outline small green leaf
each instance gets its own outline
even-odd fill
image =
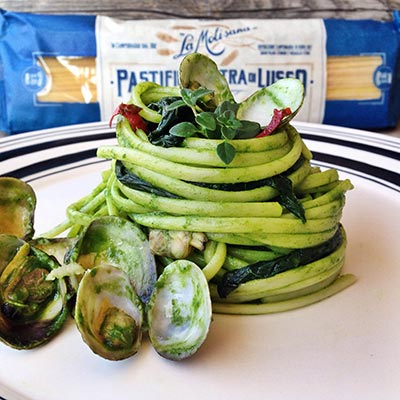
[[[176,101],[175,101],[166,107],[166,112],[172,111],[182,106],[185,106],[185,102],[182,100],[178,100]]]
[[[231,111],[235,116],[239,105],[240,104],[229,102],[231,101],[224,101],[216,108],[215,113],[219,115],[223,114],[226,111]]]
[[[201,132],[206,138],[211,139],[220,139],[221,137],[221,132],[220,134],[219,130],[213,130],[201,129]]]
[[[261,129],[261,127],[259,123],[253,121],[241,120],[241,125],[237,130],[235,138],[239,139],[243,139],[252,138],[256,136],[260,133]]]
[[[192,97],[197,103],[197,99],[198,100],[204,96],[208,95],[213,93],[213,90],[208,89],[201,87],[192,92]]]
[[[193,102],[193,94],[191,90],[186,88],[182,88],[181,91],[182,100],[189,106],[194,106],[196,101]]]
[[[223,113],[224,114],[217,116],[217,120],[221,125],[222,126],[226,126],[224,127],[235,129],[235,130],[240,128],[241,124],[242,123],[238,120],[237,120],[233,112],[229,110],[228,110]]]
[[[233,159],[235,157],[236,151],[233,145],[226,141],[224,141],[218,145],[216,150],[219,157],[225,164],[229,164]]]
[[[201,113],[197,115],[195,119],[197,123],[203,127],[208,130],[213,131],[216,129],[216,122],[214,114],[211,112],[201,112]]]
[[[224,139],[228,139],[229,140],[234,139],[236,134],[236,130],[232,128],[226,126],[222,126],[221,129],[221,133]]]
[[[191,90],[186,88],[182,88],[181,91],[181,95],[183,100],[187,105],[191,107],[195,106],[198,100],[204,96],[213,92],[212,90],[207,89],[203,88],[199,88],[195,90]]]
[[[169,132],[172,135],[180,137],[188,137],[193,136],[196,132],[197,134],[198,130],[195,125],[189,122],[182,122],[172,127]]]
[[[234,113],[230,110],[225,110],[225,111],[217,116],[217,121],[224,125],[228,123],[228,121],[232,121],[236,118],[235,117]]]

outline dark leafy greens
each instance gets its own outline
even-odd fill
[[[321,245],[305,248],[296,249],[287,254],[272,260],[260,261],[235,270],[226,272],[222,277],[218,285],[218,293],[221,298],[225,298],[241,284],[256,279],[269,278],[279,273],[287,271],[312,262],[327,256],[337,248],[341,243],[343,239],[342,233],[339,228],[333,237]]]
[[[302,155],[295,164],[289,169],[285,173],[255,181],[234,183],[230,184],[215,184],[192,182],[190,183],[200,186],[216,190],[233,191],[239,191],[250,190],[265,186],[269,186],[272,187],[278,191],[278,202],[289,211],[306,223],[304,208],[296,195],[291,180],[287,177],[304,163],[304,158]]]
[[[149,133],[149,139],[152,144],[168,147],[176,146],[180,145],[185,138],[198,134],[201,136],[212,139],[221,139],[225,140],[217,147],[217,153],[220,158],[225,164],[229,164],[233,159],[236,152],[234,147],[229,141],[233,139],[241,139],[255,137],[261,130],[259,123],[251,121],[240,120],[236,118],[236,113],[238,108],[238,104],[228,101],[224,101],[213,110],[209,108],[204,100],[213,92],[211,90],[200,88],[193,90],[183,88],[181,91],[181,97],[167,97],[162,99],[157,103],[149,107],[161,113],[162,119],[159,125]]]
[[[172,198],[179,198],[179,197],[167,191],[158,188],[154,186],[148,182],[140,178],[136,175],[131,172],[124,166],[122,162],[118,160],[115,165],[115,173],[118,180],[129,188],[142,191],[143,192],[154,194],[160,196]]]
[[[306,222],[305,212],[303,206],[295,194],[292,183],[285,173],[257,181],[229,184],[211,184],[196,182],[189,183],[199,186],[211,188],[216,190],[235,191],[249,190],[264,186],[268,186],[272,187],[278,191],[278,197],[277,201],[290,212],[303,221],[301,222]],[[115,167],[116,176],[119,181],[130,188],[164,197],[175,198],[179,197],[167,191],[156,187],[135,175],[126,168],[121,161],[117,161]],[[301,163],[305,160],[302,158]]]
[[[221,298],[225,298],[241,284],[247,282],[257,279],[269,278],[275,275],[310,263],[325,257],[334,251],[342,242],[343,238],[341,230],[339,228],[333,237],[320,245],[306,248],[296,249],[284,255],[273,260],[259,261],[241,268],[226,272],[222,277],[218,285],[218,293]]]
[[[293,187],[292,183],[289,178],[284,175],[277,175],[266,179],[266,185],[272,187],[277,190],[279,194],[278,199],[279,203],[283,206],[289,211],[302,220],[302,222],[306,222],[305,212],[303,207],[301,203],[294,193]]]
[[[176,108],[169,106],[181,99],[178,97],[165,97],[156,103],[151,103],[148,107],[162,114],[161,122],[149,132],[148,136],[149,140],[152,144],[167,147],[179,146],[184,139],[184,136],[173,135],[170,131],[177,123],[194,123],[194,116],[192,110],[189,106],[176,107]]]

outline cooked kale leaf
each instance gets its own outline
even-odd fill
[[[217,287],[219,296],[224,299],[241,284],[256,279],[269,278],[279,273],[290,270],[315,261],[328,255],[334,251],[342,242],[343,238],[341,230],[339,228],[332,238],[320,245],[307,248],[296,249],[289,253],[273,260],[260,261],[235,270],[226,272],[222,277]]]
[[[148,182],[140,178],[136,175],[131,172],[124,166],[122,162],[118,160],[115,165],[115,173],[118,180],[129,188],[153,194],[160,196],[172,198],[179,198],[179,197],[167,191],[158,188],[154,186]]]
[[[194,122],[194,115],[192,110],[190,107],[186,106],[170,109],[169,106],[180,99],[180,97],[165,97],[156,103],[151,103],[148,107],[162,114],[161,122],[151,130],[148,135],[149,140],[152,144],[167,147],[172,147],[179,146],[185,138],[170,134],[170,129],[175,125],[182,122]]]
[[[195,182],[189,182],[198,186],[205,187],[216,190],[233,191],[241,191],[250,190],[265,186],[270,186],[277,190],[278,194],[278,198],[277,201],[290,212],[303,221],[306,222],[304,208],[296,195],[291,181],[287,176],[301,166],[305,160],[302,155],[297,162],[287,171],[285,173],[255,181],[226,184],[214,184]]]

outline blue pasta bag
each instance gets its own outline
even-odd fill
[[[98,121],[100,117],[99,105],[88,83],[88,77],[81,76],[83,68],[76,72],[76,65],[89,58],[95,60],[96,55],[95,16],[63,15],[43,15],[23,13],[16,13],[0,10],[0,131],[8,133],[16,133],[71,124]],[[81,88],[81,93],[76,90],[71,90],[71,84]],[[75,82],[71,82],[70,76],[75,76]],[[72,93],[69,97],[61,94]],[[95,81],[91,86],[95,88]]]
[[[400,11],[394,11],[393,16],[393,21],[387,22],[368,20],[352,20],[330,19],[324,20],[327,37],[326,49],[328,58],[334,67],[334,60],[341,62],[342,68],[337,68],[335,77],[335,68],[328,72],[328,89],[323,123],[358,128],[368,129],[394,127],[398,123],[400,116]],[[329,93],[329,78],[331,78],[333,88]],[[340,82],[348,82],[347,87]]]
[[[160,20],[121,21],[102,16],[74,15],[46,15],[0,11],[0,131],[11,134],[68,125],[100,121],[107,118],[119,102],[129,100],[129,92],[135,84],[143,80],[152,80],[163,85],[167,83],[157,81],[157,76],[177,76],[178,61],[175,57],[180,48],[179,39],[198,36],[200,42],[205,40],[204,32],[212,32],[199,20],[191,20],[196,29],[190,31],[190,35],[172,28],[177,20],[164,21],[160,36]],[[366,129],[382,129],[396,126],[400,117],[400,11],[394,11],[392,21],[326,19],[317,25],[323,28],[316,33],[322,52],[317,58],[319,63],[309,76],[309,83],[320,89],[321,96],[309,95],[314,103],[308,109],[319,110],[316,117],[304,116],[304,121]],[[234,76],[248,77],[236,85],[244,92],[253,90],[255,71],[264,70],[272,76],[275,69],[291,71],[302,65],[296,55],[276,62],[271,54],[261,54],[261,47],[241,46],[238,59],[229,67]],[[270,25],[261,20],[223,20],[229,32],[257,32],[259,40],[269,40],[263,45],[281,47],[280,43],[265,34]],[[282,40],[294,46],[308,47],[295,29]],[[214,54],[213,58],[220,67],[226,62],[224,54],[218,57]],[[220,27],[215,27],[213,40],[217,40]],[[265,81],[263,85],[272,84],[275,78],[269,82]],[[128,88],[123,96],[122,85]],[[164,39],[176,35],[173,41]],[[323,73],[319,75],[314,74],[317,69]],[[206,21],[209,26],[213,21]]]

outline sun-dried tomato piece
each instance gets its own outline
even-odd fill
[[[274,113],[269,124],[255,137],[262,137],[267,136],[274,132],[275,130],[279,125],[284,117],[291,114],[291,109],[289,107],[279,110],[274,108]]]
[[[148,130],[146,121],[139,115],[141,108],[133,104],[129,104],[121,103],[115,110],[110,119],[109,123],[110,127],[115,116],[120,115],[124,116],[128,120],[130,125],[133,130],[140,129],[146,132]]]

